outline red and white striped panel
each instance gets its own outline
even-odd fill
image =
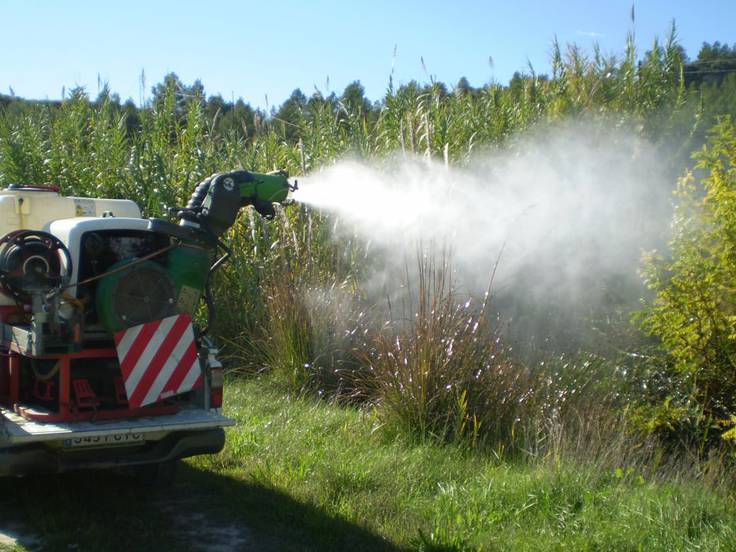
[[[187,392],[202,386],[203,378],[197,351],[191,319],[188,315],[181,314],[122,330],[115,335],[116,348],[130,408],[136,408],[154,403],[169,397]]]

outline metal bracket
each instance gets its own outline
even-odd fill
[[[17,325],[13,325],[4,323],[0,323],[0,333],[2,337],[2,342],[8,344],[8,348],[14,349],[21,354],[29,356],[37,356],[43,353],[34,339],[34,333],[31,326],[22,327]],[[12,344],[16,347],[11,347]]]

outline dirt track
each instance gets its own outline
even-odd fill
[[[183,466],[176,483],[171,489],[153,491],[141,488],[129,477],[101,472],[78,473],[53,476],[1,479],[0,484],[0,550],[61,550],[76,551],[157,549],[225,552],[257,550],[262,551],[292,549],[275,534],[259,534],[249,526],[247,515],[229,515],[227,502],[208,483],[208,474]]]

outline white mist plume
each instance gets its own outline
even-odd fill
[[[422,160],[395,160],[379,167],[356,161],[344,161],[303,179],[296,200],[335,214],[355,231],[385,251],[386,266],[404,265],[406,252],[413,256],[418,241],[449,245],[453,254],[453,263],[463,284],[476,291],[484,288],[500,250],[504,248],[494,286],[498,306],[517,319],[532,316],[523,305],[564,305],[569,317],[585,317],[603,301],[631,302],[632,297],[611,297],[633,287],[640,292],[636,271],[642,250],[660,244],[670,212],[670,177],[656,148],[632,133],[577,122],[526,138],[504,151],[475,159],[466,169],[448,169],[439,163]],[[547,317],[560,318],[545,306]],[[524,331],[545,332],[538,327]]]

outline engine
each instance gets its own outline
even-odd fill
[[[84,343],[100,346],[124,329],[181,313],[194,316],[205,288],[208,273],[214,259],[214,248],[192,238],[192,233],[165,221],[108,217],[104,218],[64,219],[50,223],[50,232],[20,231],[8,235],[0,241],[0,290],[7,297],[11,297],[26,317],[33,330],[32,344],[35,354],[79,349]]]

